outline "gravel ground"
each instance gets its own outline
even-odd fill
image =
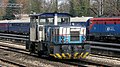
[[[117,67],[115,66],[120,67],[120,58],[116,58],[103,56],[98,56],[100,55],[96,56],[92,55],[94,56],[89,56],[85,59],[87,60],[91,60],[90,61],[104,64],[112,66],[114,66]]]
[[[0,52],[0,57],[4,57],[3,56],[7,58],[12,58],[19,61],[23,62],[27,64],[31,64],[39,67],[76,67],[74,66],[60,62],[58,60],[58,62],[50,60],[51,59],[45,58],[40,58],[35,56],[31,56],[28,54],[30,53],[25,50],[25,46],[22,45],[24,44],[19,45],[21,44],[17,45],[13,43],[10,44],[9,42],[4,42],[6,43],[0,42],[0,49],[1,47]],[[92,55],[89,56],[85,59],[93,62],[94,62],[106,64],[112,66],[118,66],[119,67],[120,65],[120,58],[106,57],[102,57],[98,56],[100,57],[94,56],[90,56]],[[12,49],[11,47],[15,48],[17,49]],[[2,64],[1,61],[0,64]],[[2,46],[3,45],[5,46]],[[15,52],[16,51],[18,52]]]
[[[23,63],[27,65],[25,66],[30,67],[34,67],[26,64],[28,64],[29,64],[40,67],[76,67],[68,64],[66,64],[59,62],[49,60],[37,57],[38,56],[31,56],[30,57],[29,52],[27,52],[23,50],[24,51],[21,50],[21,51],[18,49],[19,50],[10,48],[11,47],[19,48],[17,47],[21,48],[19,49],[24,49],[24,47],[20,45],[11,44],[5,43],[0,42],[0,55],[1,59],[2,57],[11,59],[12,61],[14,58],[14,61],[18,61]],[[0,64],[2,64],[1,62]],[[5,46],[2,46],[3,45]],[[10,47],[7,47],[8,46]]]
[[[7,63],[6,63],[2,61],[0,61],[0,67],[19,67],[14,65]]]
[[[0,45],[3,44],[1,45],[13,47],[21,49],[25,49],[25,45],[24,47],[22,43],[20,44],[21,43],[17,44],[12,43],[14,42],[7,41],[5,42],[0,42]]]

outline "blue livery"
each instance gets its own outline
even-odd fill
[[[29,20],[2,20],[4,21],[0,21],[0,32],[3,33],[7,33],[5,32],[9,33],[20,34],[29,34],[30,22]]]

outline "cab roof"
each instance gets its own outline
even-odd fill
[[[41,14],[34,14],[30,15],[31,18],[31,16],[35,17],[39,16],[40,17],[54,17],[55,15],[56,14],[57,14],[58,17],[71,17],[73,16],[68,13],[44,13],[43,13]]]

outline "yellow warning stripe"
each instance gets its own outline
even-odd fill
[[[65,53],[68,55],[68,59],[72,58],[70,57],[72,56],[68,53]]]
[[[62,52],[62,57],[65,58],[66,58],[65,54],[63,53]]]
[[[80,53],[76,52],[74,55],[74,59],[78,58],[76,56]]]
[[[60,59],[62,59],[61,55],[58,53],[56,53],[56,56]]]
[[[82,58],[85,59],[83,58],[87,58],[86,57],[89,53],[90,52],[86,52]]]
[[[56,58],[57,58],[54,54],[50,54],[50,56],[52,56]]]
[[[79,58],[81,58],[84,53],[83,51],[78,57]]]

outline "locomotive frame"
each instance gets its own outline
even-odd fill
[[[84,26],[74,26],[70,25],[70,19],[71,15],[67,13],[44,13],[42,14],[38,14],[30,15],[31,19],[30,24],[30,36],[29,40],[26,45],[26,49],[30,50],[30,52],[35,53],[36,53],[40,56],[44,55],[51,56],[56,57],[54,58],[65,59],[75,59],[84,58],[89,54],[90,50],[90,45],[85,43],[86,37],[86,27]]]

